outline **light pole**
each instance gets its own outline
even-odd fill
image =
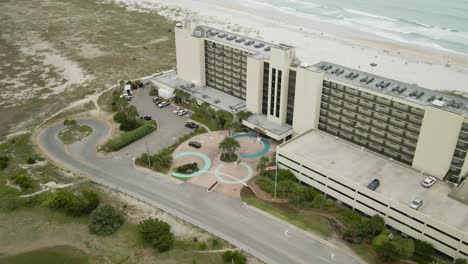
[[[149,150],[147,142],[145,141],[146,148],[147,152],[148,163],[150,168],[151,168],[151,163]]]
[[[276,161],[275,164],[275,178],[274,193],[274,199],[276,199],[277,187],[277,177],[278,165]]]

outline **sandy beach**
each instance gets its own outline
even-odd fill
[[[394,41],[375,35],[342,27],[304,15],[299,15],[294,12],[280,12],[270,6],[250,1],[204,0],[192,1],[188,0],[116,0],[115,2],[133,10],[147,11],[156,10],[159,14],[176,21],[188,19],[202,24],[240,33],[275,43],[284,43],[297,47],[297,55],[304,63],[312,64],[325,60],[414,84],[431,89],[440,90],[456,90],[468,93],[468,86],[462,85],[468,82],[468,56],[438,49],[419,46],[407,43]],[[371,67],[369,63],[376,63],[377,67]]]

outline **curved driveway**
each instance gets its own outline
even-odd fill
[[[56,124],[41,131],[37,137],[37,141],[43,151],[56,162],[81,174],[89,176],[93,181],[118,190],[155,206],[204,229],[230,242],[268,263],[276,263],[280,264],[291,263],[340,263],[344,264],[359,263],[356,259],[327,244],[296,228],[267,216],[250,207],[245,205],[238,199],[214,192],[208,192],[204,189],[188,183],[176,184],[167,178],[148,175],[143,172],[133,169],[131,157],[126,157],[122,155],[114,155],[103,158],[96,156],[96,145],[104,140],[110,129],[106,122],[94,119],[79,119],[80,124],[87,124],[93,128],[93,133],[82,141],[71,145],[65,149],[57,134],[64,126],[60,123]]]

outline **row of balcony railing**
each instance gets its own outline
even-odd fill
[[[350,134],[343,131],[338,127],[331,124],[319,122],[319,129],[344,139],[357,145],[365,147],[373,151],[383,155],[387,156],[404,163],[411,165],[413,159],[413,155],[409,155],[402,151],[394,149],[394,145],[390,144],[386,141],[384,143],[374,142],[368,138],[364,138],[358,135],[354,134]]]
[[[382,108],[389,107],[395,108],[401,111],[403,111],[421,118],[424,116],[425,110],[411,106],[398,102],[382,97],[371,94],[363,91],[359,91],[353,88],[347,87],[342,86],[334,83],[331,83],[337,87],[344,87],[342,88],[333,88],[331,84],[324,84],[323,91],[324,94],[330,94],[333,92],[334,95],[342,97],[345,94],[362,98],[379,104]]]

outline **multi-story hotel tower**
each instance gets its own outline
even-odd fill
[[[312,186],[348,206],[368,215],[380,214],[387,224],[415,238],[429,241],[440,251],[452,257],[468,257],[468,207],[459,201],[465,200],[457,194],[464,191],[462,182],[468,173],[468,164],[465,159],[468,145],[468,100],[458,97],[327,62],[320,62],[311,66],[303,64],[295,55],[295,48],[287,45],[275,44],[184,21],[175,28],[177,60],[177,71],[155,77],[153,82],[168,95],[174,89],[184,89],[199,101],[208,102],[214,107],[235,113],[242,110],[251,111],[254,115],[243,121],[244,125],[275,140],[284,142],[277,148],[277,160],[280,166],[292,170],[299,180]],[[421,181],[428,175],[438,178],[439,182],[430,189],[421,188]],[[374,192],[365,187],[374,178],[381,180],[381,187]],[[424,205],[417,211],[409,208],[409,204],[416,198],[424,200]],[[457,184],[448,185],[445,181],[449,180]]]

